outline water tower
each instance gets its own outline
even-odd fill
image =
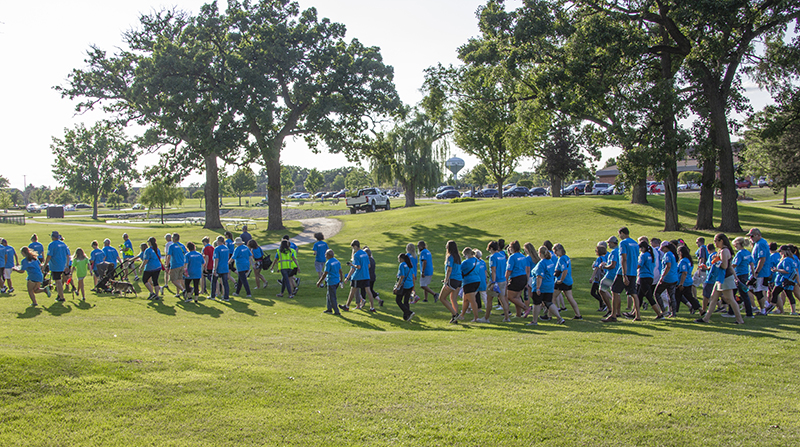
[[[465,167],[465,163],[463,159],[456,157],[452,157],[445,162],[445,166],[453,173],[453,178],[456,179],[459,171]]]

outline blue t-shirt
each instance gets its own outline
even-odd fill
[[[784,274],[779,272],[776,281],[776,285],[780,285],[785,287],[788,285],[793,285],[792,282],[794,277],[797,272],[797,263],[792,257],[782,258],[777,267],[779,269],[785,270],[789,273]]]
[[[678,273],[677,262],[674,255],[670,250],[664,254],[662,262],[662,266],[661,279],[663,283],[677,283],[679,279]],[[670,271],[666,272],[668,265]]]
[[[455,280],[462,281],[462,276],[461,265],[456,263],[454,258],[452,256],[448,255],[446,259],[445,266],[445,273],[450,269],[450,279]]]
[[[215,261],[215,265],[217,274],[223,274],[229,272],[228,261],[229,263],[230,252],[226,244],[222,244],[215,247],[214,252],[213,258]]]
[[[36,241],[37,242],[32,242],[27,246],[31,249],[32,249],[37,252],[38,259],[41,261],[44,260],[44,256],[45,254],[43,245],[40,242]]]
[[[369,257],[364,250],[359,250],[354,253],[353,258],[353,263],[357,268],[352,277],[352,279],[356,281],[361,280],[370,280],[370,275],[369,268],[370,264]]]
[[[420,263],[425,260],[425,264],[421,275],[426,277],[433,275],[433,263],[432,256],[431,252],[427,249],[423,249],[420,253],[419,258]]]
[[[125,240],[123,245],[125,249],[123,252],[123,259],[127,259],[135,257],[134,256],[132,243],[130,239],[126,239],[128,240]]]
[[[563,284],[568,286],[573,284],[572,271],[571,266],[571,262],[570,258],[566,255],[560,257],[558,256],[555,269],[556,271],[567,272],[566,276],[564,277]],[[557,281],[561,278],[556,278]]]
[[[186,263],[185,258],[185,254],[187,250],[183,244],[179,242],[173,242],[173,244],[171,245],[167,254],[170,256],[170,269],[183,267]]]
[[[186,261],[185,265],[186,269],[186,274],[188,279],[201,279],[204,262],[203,256],[196,251],[190,251],[185,257]]]
[[[405,262],[401,262],[398,268],[397,279],[404,278],[402,285],[403,289],[408,289],[413,288],[413,275],[411,269]]]
[[[603,279],[613,280],[615,278],[617,270],[619,269],[619,247],[615,248],[608,254],[606,262],[609,265],[613,263],[617,263],[613,268],[607,269]]]
[[[472,257],[467,259],[463,260],[460,267],[463,280],[463,284],[480,283],[480,279],[479,272],[477,266],[477,258]]]
[[[510,271],[510,278],[514,278],[520,276],[524,276],[527,274],[526,269],[529,265],[528,261],[525,256],[517,252],[508,257],[506,271]]]
[[[770,277],[772,273],[769,267],[769,259],[770,255],[769,246],[768,242],[762,237],[758,242],[756,242],[753,248],[752,257],[757,269],[760,258],[765,258],[764,264],[761,270],[757,272],[757,277],[762,278]]]
[[[105,262],[111,262],[115,268],[117,264],[117,260],[119,256],[118,251],[114,247],[110,246],[104,246],[102,249],[105,258]]]
[[[771,253],[767,263],[770,264],[770,272],[773,267],[777,267],[781,259],[781,256],[779,252],[774,252],[776,253]],[[778,274],[776,273],[770,278],[774,282],[777,278]]]
[[[315,254],[315,262],[326,262],[325,252],[330,248],[327,243],[323,241],[317,241],[313,246],[313,250]]]
[[[639,255],[638,262],[638,268],[639,278],[654,278],[653,271],[654,265],[653,258],[649,252],[644,252]]]
[[[57,272],[61,272],[65,271],[68,265],[69,250],[66,244],[61,241],[53,241],[48,246],[47,256],[50,256],[49,267],[50,271]]]
[[[162,266],[160,259],[161,256],[160,251],[153,250],[153,248],[149,247],[145,250],[142,260],[145,265],[145,271],[150,271],[161,270]]]
[[[720,270],[719,267],[720,262],[712,263],[712,259],[716,253],[716,250],[708,253],[706,262],[706,266],[708,267],[706,279],[704,280],[704,284],[711,284],[715,283]]]
[[[738,250],[731,263],[736,265],[735,274],[738,276],[748,275],[750,272],[750,264],[754,261],[751,254],[747,249]],[[769,257],[766,263],[769,263]]]
[[[229,253],[233,253],[235,249],[235,245],[233,240],[231,239],[226,239],[225,242],[225,244],[229,251]]]
[[[21,269],[27,273],[27,280],[34,282],[43,282],[43,275],[41,267],[41,264],[38,260],[30,261],[26,258],[22,260],[20,265]]]
[[[98,264],[104,262],[105,260],[105,253],[101,250],[98,248],[92,250],[90,254],[90,261],[94,264],[94,268],[96,269]]]
[[[592,266],[593,272],[598,268],[602,266],[606,261],[608,254],[604,254],[606,255],[599,256],[597,257]],[[592,277],[594,281],[595,282],[599,282],[600,277],[595,276],[594,272]]]
[[[341,264],[336,258],[333,258],[326,260],[325,269],[324,271],[327,273],[327,282],[328,286],[332,286],[340,283],[340,276]]]
[[[416,278],[417,274],[417,258],[410,253],[407,253],[408,256],[412,264],[412,265],[411,269],[413,278]]]
[[[619,259],[622,260],[622,254],[624,253],[626,257],[625,264],[626,269],[625,274],[628,276],[636,276],[639,253],[639,247],[637,242],[632,238],[628,237],[620,241],[619,246],[620,254]],[[620,263],[620,267],[617,272],[617,275],[623,275],[622,265]]]
[[[502,283],[506,281],[506,274],[507,260],[504,252],[500,251],[493,253],[490,257],[490,268],[495,268],[495,273],[494,282],[498,283]]]
[[[255,260],[259,260],[263,259],[264,256],[263,251],[260,247],[255,247],[257,248],[251,249],[253,257]]]
[[[678,264],[678,272],[679,276],[678,280],[680,280],[680,275],[686,272],[686,277],[685,277],[682,285],[685,287],[690,287],[693,285],[693,281],[692,276],[694,267],[688,258],[682,258]]]
[[[479,259],[476,270],[478,270],[480,278],[480,283],[478,291],[487,291],[486,268],[486,263],[483,259]]]
[[[542,277],[541,283],[537,292],[540,293],[553,293],[554,291],[555,278],[554,277],[555,265],[552,260],[542,259],[534,268],[534,276]],[[537,282],[535,279],[532,285],[537,286]]]
[[[233,256],[237,272],[238,271],[248,271],[250,268],[250,258],[252,253],[248,247],[244,245],[239,245],[234,249]]]
[[[5,268],[13,268],[15,265],[14,259],[15,257],[15,248],[9,245],[5,247]]]

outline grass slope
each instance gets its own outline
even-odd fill
[[[349,257],[349,242],[356,237],[371,247],[378,261],[378,288],[387,303],[376,315],[352,311],[339,318],[323,315],[324,291],[311,287],[314,275],[309,248],[300,248],[302,287],[297,299],[277,298],[273,274],[269,288],[230,303],[205,301],[195,304],[90,296],[87,305],[70,299],[63,306],[41,298],[45,308],[31,309],[23,293],[0,299],[0,445],[681,445],[797,445],[800,439],[797,417],[800,390],[793,384],[799,361],[797,316],[772,316],[748,321],[739,328],[715,315],[711,325],[697,326],[686,313],[670,322],[601,324],[587,282],[595,242],[616,233],[618,226],[628,225],[632,234],[693,240],[699,232],[661,233],[663,201],[654,197],[650,206],[635,206],[615,197],[506,199],[428,206],[343,217],[344,231],[328,241],[342,260]],[[403,322],[390,296],[397,256],[407,242],[428,241],[436,262],[436,285],[441,277],[444,244],[448,238],[483,250],[488,240],[499,237],[538,245],[545,239],[563,243],[573,260],[577,299],[587,319],[562,326],[544,323],[532,330],[519,321],[481,325],[447,325],[447,313],[439,303],[421,303],[414,307],[419,317],[411,324]],[[742,226],[760,226],[769,240],[799,243],[796,210],[771,204],[741,206]],[[17,247],[26,241],[31,229],[2,225],[0,229]],[[681,198],[681,223],[691,227],[697,199]],[[109,230],[69,229],[68,239],[81,243]],[[206,233],[200,229],[185,226],[186,240]]]

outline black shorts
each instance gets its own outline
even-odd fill
[[[636,284],[636,276],[627,276],[629,283],[627,286],[624,283],[622,275],[617,275],[612,286],[612,292],[616,293],[620,293],[625,290],[628,295],[637,295]]]
[[[528,284],[527,277],[524,275],[519,275],[521,276],[512,277],[510,282],[506,288],[511,291],[518,292],[522,291]]]
[[[356,280],[354,283],[354,287],[359,288],[366,288],[370,286],[370,280],[366,279],[368,280]]]
[[[292,277],[296,276],[298,272],[298,268],[296,267],[290,271],[288,276],[291,277]]]
[[[454,290],[458,290],[462,285],[462,281],[460,280],[456,280],[451,278],[449,281],[448,286],[449,287]]]
[[[212,270],[208,270],[204,269],[203,274],[203,276],[207,278],[211,278],[213,275],[213,274]]]
[[[480,285],[480,282],[476,282],[472,283],[466,284],[463,287],[463,292],[464,294],[476,292]]]
[[[563,283],[556,282],[554,286],[556,290],[567,291],[572,290],[573,286],[571,285],[567,285]]]
[[[64,273],[63,271],[51,271],[51,277],[53,281],[57,281],[61,280]]]
[[[549,308],[552,304],[553,296],[553,292],[547,293],[538,293],[532,292],[532,301],[534,305],[540,305],[544,303]]]
[[[158,286],[159,284],[158,280],[160,275],[161,270],[159,269],[155,270],[145,271],[142,277],[142,281],[143,283],[147,283],[151,278],[154,286]]]

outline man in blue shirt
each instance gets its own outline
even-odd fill
[[[333,250],[329,249],[325,252],[326,261],[324,271],[325,275],[321,276],[317,283],[317,287],[323,287],[323,284],[327,279],[326,309],[324,313],[340,315],[339,309],[336,296],[336,290],[344,280],[340,262],[334,256]]]
[[[183,279],[184,275],[185,260],[185,256],[188,251],[184,245],[180,241],[180,236],[177,232],[172,235],[172,243],[167,250],[166,260],[165,264],[169,281],[173,283],[176,287],[176,298],[183,296],[185,291],[185,283]]]
[[[369,256],[361,249],[359,240],[352,240],[351,245],[353,256],[352,262],[347,262],[351,268],[349,273],[345,276],[345,280],[351,278],[351,290],[347,301],[344,306],[339,306],[341,310],[349,311],[350,305],[358,290],[360,291],[362,299],[368,296],[370,304],[370,312],[376,312],[373,293],[369,285],[370,281],[369,268]]]
[[[434,301],[438,300],[438,293],[434,292],[430,287],[432,281],[433,269],[434,269],[433,265],[432,254],[427,248],[426,242],[422,240],[418,242],[419,255],[420,285],[424,292],[424,297],[423,302],[428,302],[427,295],[429,294],[433,295]]]
[[[110,239],[106,238],[103,243],[104,245],[102,249],[105,258],[105,262],[112,263],[115,269],[120,259],[118,251],[113,247],[112,248]]]
[[[752,254],[753,262],[756,264],[754,272],[750,279],[755,281],[752,290],[762,310],[762,314],[766,315],[772,306],[766,300],[764,293],[768,291],[768,281],[772,274],[770,267],[770,256],[769,243],[763,238],[759,228],[751,228],[747,234],[751,241],[753,248]]]
[[[326,255],[328,248],[328,244],[324,240],[324,236],[322,232],[318,232],[314,234],[314,238],[318,241],[313,245],[313,250],[315,254],[315,269],[318,274],[318,280],[322,278],[325,272],[326,259]]]
[[[69,250],[66,244],[62,241],[59,232],[54,230],[51,234],[52,241],[48,246],[45,262],[50,271],[52,280],[56,282],[57,296],[56,300],[61,302],[65,301],[63,290],[63,282],[62,278],[68,267],[69,257]]]
[[[11,276],[13,269],[17,263],[17,255],[14,248],[8,244],[7,239],[1,239],[0,242],[0,252],[3,252],[3,256],[0,256],[0,260],[4,259],[3,270],[3,276],[7,283],[7,289],[4,285],[3,287],[2,293],[13,293],[14,291]]]
[[[44,261],[45,254],[43,245],[38,241],[38,236],[34,233],[31,238],[31,243],[27,246],[37,252],[37,257],[40,262]]]
[[[216,295],[217,285],[217,281],[221,279],[224,293],[223,300],[226,301],[230,301],[229,297],[230,287],[228,279],[229,273],[229,269],[228,265],[230,254],[224,238],[222,236],[218,236],[217,241],[217,245],[214,250],[213,255],[214,263],[212,271],[211,292],[210,300],[214,300]]]
[[[636,288],[636,281],[639,249],[638,244],[630,235],[627,227],[621,227],[618,232],[619,240],[619,267],[612,286],[613,300],[613,310],[617,316],[621,311],[621,292],[624,291],[633,298],[635,321],[641,321],[640,310],[640,305]]]

